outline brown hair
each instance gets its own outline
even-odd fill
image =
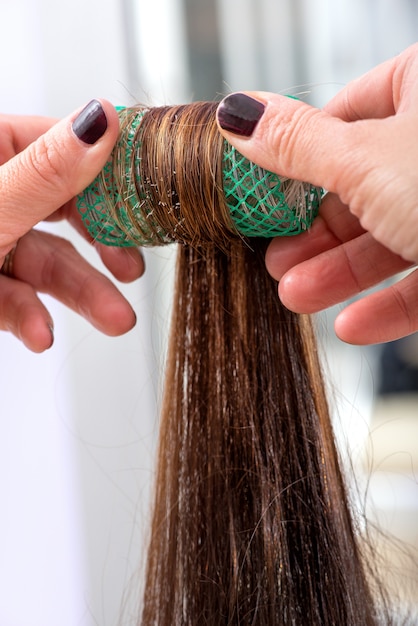
[[[155,232],[155,243],[178,241],[176,288],[162,411],[155,496],[141,623],[160,626],[210,624],[363,626],[377,624],[384,610],[373,596],[338,459],[311,318],[291,313],[279,302],[276,285],[264,268],[264,240],[242,238],[231,225],[222,195],[219,152],[223,145],[214,120],[215,104],[199,103],[183,107],[154,109],[144,115],[138,134],[142,155],[135,174],[148,228]]]

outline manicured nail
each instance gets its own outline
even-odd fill
[[[228,96],[222,101],[218,107],[217,114],[218,121],[221,128],[239,135],[247,137],[251,136],[258,122],[263,114],[266,106],[261,102],[242,93],[235,93]]]
[[[72,127],[74,132],[79,139],[85,143],[92,145],[102,137],[107,128],[107,118],[100,102],[96,100],[92,100],[79,114],[73,122]]]

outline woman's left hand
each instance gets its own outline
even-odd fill
[[[109,335],[120,335],[131,329],[136,321],[135,314],[129,303],[110,280],[94,268],[80,255],[69,241],[34,228],[40,221],[66,219],[87,239],[89,238],[76,209],[75,196],[87,186],[104,165],[116,139],[119,127],[117,115],[111,103],[94,101],[96,108],[90,106],[58,123],[49,118],[0,115],[0,122],[0,329],[12,332],[32,351],[41,352],[50,347],[53,341],[53,321],[38,293],[49,294],[90,321],[94,327]],[[144,270],[142,256],[136,248],[118,249],[94,244],[104,264],[119,281],[129,282],[141,276]],[[97,128],[99,121],[104,128]]]

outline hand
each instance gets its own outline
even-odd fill
[[[98,329],[109,335],[119,335],[131,329],[135,323],[135,314],[128,302],[109,280],[85,261],[68,241],[32,227],[44,219],[67,219],[84,237],[88,237],[75,206],[75,196],[90,183],[106,162],[118,134],[119,123],[116,112],[110,103],[94,101],[90,106],[60,122],[40,117],[0,116],[0,267],[7,254],[7,262],[0,274],[0,329],[11,331],[31,350],[40,352],[52,346],[52,318],[37,294],[41,292],[49,294],[86,318]],[[128,282],[142,275],[144,268],[142,257],[137,249],[117,249],[96,245],[103,262],[118,280]]]
[[[418,129],[418,46],[416,45],[350,84],[321,111],[295,100],[267,93],[249,93],[257,102],[256,106],[247,105],[243,115],[241,103],[234,103],[235,96],[230,96],[219,106],[218,121],[231,132],[221,132],[244,155],[267,169],[295,179],[308,181],[329,190],[318,217],[310,232],[293,238],[273,240],[268,250],[266,260],[269,271],[279,282],[279,294],[284,304],[296,312],[315,312],[347,299],[418,263],[418,144],[415,139]],[[397,282],[351,304],[338,315],[335,325],[337,335],[347,342],[365,344],[393,340],[418,330],[418,274],[413,272]],[[241,120],[244,116],[246,137],[239,137]]]

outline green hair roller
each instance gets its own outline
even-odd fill
[[[223,194],[234,228],[238,235],[246,237],[271,237],[297,235],[308,229],[318,213],[323,190],[308,183],[287,179],[260,167],[247,159],[225,141],[222,165]],[[141,155],[141,143],[137,133],[146,110],[138,110],[135,116],[121,133],[111,156],[100,174],[77,199],[77,206],[84,224],[92,238],[97,242],[118,247],[155,244],[155,239],[147,237],[147,222],[153,211],[144,212],[142,198],[136,186],[136,171]],[[128,108],[116,107],[121,121],[126,121]],[[122,191],[116,181],[115,171],[119,176],[119,180],[123,180]],[[164,233],[159,233],[161,242],[165,242]],[[166,242],[174,240],[169,236]],[[146,186],[142,180],[142,188]]]

